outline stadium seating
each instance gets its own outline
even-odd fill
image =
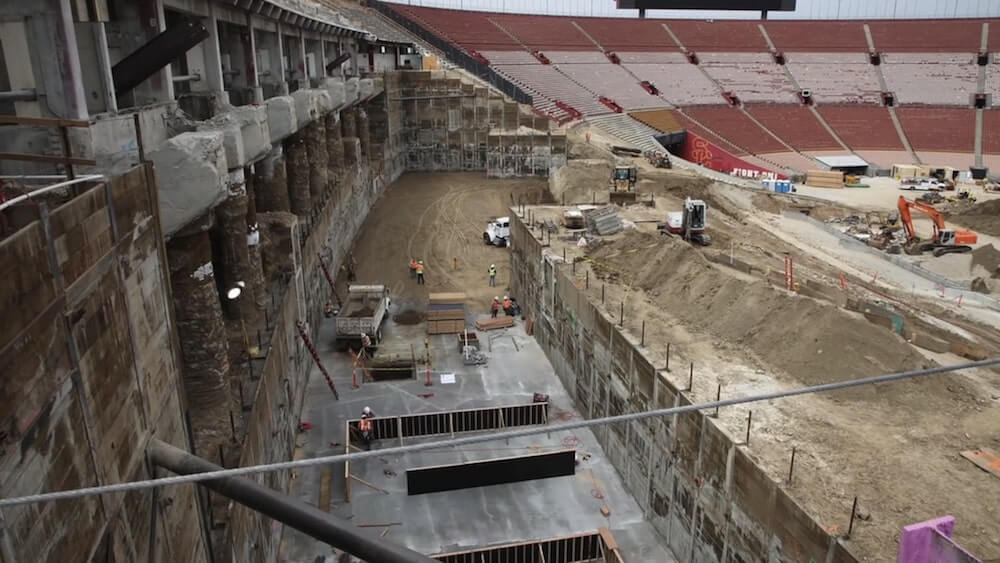
[[[789,149],[762,129],[738,108],[719,106],[697,106],[684,109],[686,113],[720,136],[724,137],[732,143],[754,154],[759,154],[771,152],[785,152]]]
[[[746,21],[718,20],[714,21],[700,20],[665,21],[684,47],[697,53],[717,51],[728,52],[768,52],[769,48],[762,34],[757,26],[759,22],[754,20]]]
[[[844,143],[856,150],[904,150],[904,147],[892,122],[888,110],[884,107],[852,105],[830,105],[817,108],[822,117]]]
[[[551,65],[533,64],[514,64],[512,65],[491,65],[495,70],[514,82],[526,88],[534,94],[538,94],[554,102],[560,101],[569,105],[585,115],[593,115],[611,112],[609,108],[600,103],[595,95],[570,79]],[[544,111],[544,107],[536,100],[534,106]]]
[[[736,53],[730,52],[722,53],[716,52],[700,54],[700,65],[709,76],[716,81],[723,90],[732,92],[745,102],[796,103],[798,90],[788,78],[782,66],[775,64],[768,53]]]
[[[488,20],[489,13],[419,7],[410,5],[392,4],[394,10],[455,44],[468,50],[518,50],[523,48],[501,29]]]
[[[879,20],[868,23],[876,51],[884,53],[919,52],[926,53],[951,52],[978,53],[980,49],[983,20],[951,20],[944,24],[939,20]],[[990,26],[991,30],[998,23],[995,19]]]
[[[974,145],[974,94],[979,93],[977,55],[980,51],[985,20],[803,21],[671,20],[568,17],[461,11],[392,4],[392,9],[462,49],[480,52],[495,70],[533,95],[535,108],[558,119],[598,116],[609,121],[613,110],[599,100],[605,96],[626,111],[642,108],[667,108],[691,132],[736,155],[778,169],[806,169],[820,167],[809,155],[844,153],[838,138],[854,153],[881,166],[911,162],[916,157],[941,164],[970,161]],[[984,111],[983,153],[1000,157],[1000,109]],[[992,93],[990,103],[1000,105],[1000,62],[991,61],[985,70],[984,93]],[[907,151],[887,108],[882,107],[883,90],[893,94],[899,123],[914,152]],[[989,20],[988,51],[1000,57],[1000,19]],[[866,25],[882,65],[871,65]],[[821,120],[812,109],[801,106],[800,92],[807,89]],[[730,107],[723,93],[733,93],[742,107]],[[639,85],[647,80],[660,91],[653,96]],[[530,51],[542,51],[551,64],[542,64]],[[604,52],[614,52],[621,65],[610,62]],[[776,63],[768,39],[785,63]],[[824,120],[835,133],[836,138],[822,125]]]
[[[816,117],[810,109],[801,106],[773,105],[749,105],[744,109],[764,126],[790,146],[798,151],[842,148]]]
[[[659,53],[665,62],[657,63],[625,63],[623,58],[623,66],[640,79],[651,81],[659,90],[662,98],[676,105],[715,104],[724,102],[718,87],[699,70],[697,66],[690,64],[681,53]]]
[[[824,53],[847,52],[867,53],[869,49],[864,32],[863,22],[853,22],[779,21],[762,22],[768,35],[779,52],[820,52]]]
[[[490,20],[507,31],[530,49],[537,49],[547,54],[551,51],[562,50],[577,51],[597,49],[596,45],[575,27],[570,18],[546,16],[511,15],[497,14],[490,16]]]
[[[882,70],[888,90],[894,93],[899,104],[919,104],[971,106],[972,95],[977,91],[978,68],[973,54],[924,53],[890,53],[883,56]]]
[[[912,148],[916,151],[971,152],[974,148],[975,110],[964,108],[935,108],[899,107],[896,112],[904,132]]]
[[[986,153],[1000,155],[1000,109],[992,109],[983,112],[983,152]]]
[[[620,66],[606,61],[604,63],[562,64],[557,65],[558,70],[571,78],[578,83],[587,85],[592,89],[597,89],[595,93],[610,98],[625,110],[641,108],[660,107],[664,106],[664,101],[658,97],[650,94],[640,86],[637,79]]]
[[[611,18],[575,18],[576,23],[583,29],[607,51],[619,52],[679,52],[679,48],[664,28],[661,21]]]
[[[881,103],[881,91],[876,70],[869,62],[867,54],[863,53],[809,52],[787,52],[786,57],[786,67],[800,88],[811,92],[815,103]]]

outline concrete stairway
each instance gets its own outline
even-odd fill
[[[625,114],[614,114],[610,115],[587,118],[587,122],[595,126],[602,131],[640,150],[649,150],[662,151],[666,150],[652,138],[660,132],[631,118]]]

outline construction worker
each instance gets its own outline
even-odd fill
[[[591,133],[588,131],[587,130],[585,137],[586,135],[586,142],[589,144],[591,141]]]
[[[352,252],[349,252],[346,266],[347,268],[347,272],[348,282],[354,282],[356,279],[355,269],[357,264]]]
[[[492,288],[496,286],[496,279],[497,269],[495,264],[491,264],[488,270],[489,278],[489,284]]]
[[[361,339],[362,353],[369,357],[372,357],[372,342],[370,338],[367,333],[362,332]]]
[[[324,315],[327,319],[328,318],[332,317],[334,313],[334,309],[331,302],[327,301],[324,306]]]
[[[491,304],[491,318],[496,318],[500,309],[500,303],[499,298],[495,296]]]
[[[513,316],[513,312],[512,303],[509,296],[505,295],[503,301],[502,305],[503,309],[508,316]]]
[[[415,271],[418,285],[424,285],[424,265],[422,259],[416,263]]]
[[[373,438],[373,424],[371,420],[375,416],[370,407],[365,406],[359,422],[359,426],[358,427],[361,433],[366,449],[370,449],[370,445]]]
[[[417,262],[411,256],[409,263],[409,269],[411,279],[416,277],[416,273]]]

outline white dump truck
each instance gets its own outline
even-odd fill
[[[374,345],[380,343],[382,336],[380,328],[390,308],[390,298],[388,289],[382,284],[375,285],[349,285],[348,293],[336,318],[336,342],[339,348],[343,349],[349,346],[355,348],[360,347],[362,334],[367,334]]]
[[[483,239],[485,244],[503,247],[509,246],[510,228],[510,217],[500,217],[489,220],[483,234]]]

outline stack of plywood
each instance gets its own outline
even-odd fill
[[[427,334],[439,334],[458,333],[465,330],[465,304],[466,295],[462,293],[430,293],[427,311]]]
[[[833,171],[811,170],[807,172],[807,176],[805,184],[808,186],[823,188],[844,188],[844,173],[840,171]]]
[[[487,331],[496,329],[512,327],[515,323],[514,317],[505,315],[496,318],[482,317],[476,320],[475,325],[478,330]]]

